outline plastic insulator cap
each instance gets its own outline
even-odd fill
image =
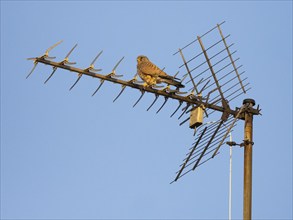
[[[255,100],[253,99],[244,99],[243,102],[244,106],[246,104],[252,104],[253,107],[255,104]]]

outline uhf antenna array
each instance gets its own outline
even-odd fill
[[[39,62],[40,63],[52,66],[53,70],[44,83],[48,82],[58,69],[64,69],[77,74],[77,78],[69,90],[73,89],[82,76],[86,75],[99,79],[100,83],[93,92],[92,96],[94,96],[106,81],[122,85],[121,90],[118,95],[114,98],[113,103],[117,100],[125,90],[128,87],[139,90],[141,94],[133,106],[134,108],[146,93],[146,92],[154,94],[155,98],[146,111],[151,109],[160,96],[165,100],[156,113],[160,112],[169,99],[178,100],[178,105],[170,117],[174,116],[181,109],[178,119],[187,116],[179,125],[182,125],[189,121],[189,127],[194,129],[195,139],[180,167],[173,182],[175,182],[188,173],[219,154],[219,150],[225,141],[228,135],[236,125],[237,120],[245,120],[245,137],[243,143],[238,145],[245,147],[245,156],[248,162],[245,165],[244,175],[246,176],[244,181],[249,182],[244,190],[245,216],[251,215],[248,206],[251,205],[251,178],[252,128],[252,116],[260,114],[259,105],[255,110],[253,107],[255,103],[253,99],[244,99],[242,107],[233,109],[230,106],[231,101],[242,95],[251,89],[242,69],[242,65],[238,64],[239,58],[233,59],[236,54],[233,43],[229,43],[230,35],[224,35],[220,27],[226,22],[221,22],[204,34],[196,37],[196,39],[173,54],[179,56],[182,61],[182,65],[178,67],[183,73],[181,79],[181,83],[185,83],[185,91],[181,91],[180,89],[170,85],[162,86],[163,85],[146,86],[139,81],[136,73],[131,80],[126,80],[118,79],[124,76],[117,74],[117,69],[125,57],[120,58],[109,74],[100,74],[101,69],[96,69],[94,65],[101,55],[103,51],[99,52],[87,68],[81,68],[73,67],[77,63],[69,61],[69,57],[77,45],[73,47],[62,61],[57,62],[51,61],[56,57],[50,57],[49,52],[63,41],[61,41],[52,46],[45,51],[44,55],[28,59],[34,61],[34,66],[27,78],[32,74]],[[208,47],[204,45],[203,41],[207,42]],[[203,120],[209,118],[205,124]],[[177,77],[178,71],[173,77]],[[211,122],[211,118],[216,119]]]
[[[176,181],[191,171],[195,170],[199,166],[213,158],[218,154],[221,146],[229,133],[236,125],[237,120],[242,119],[241,114],[242,108],[236,108],[235,114],[231,114],[230,102],[243,94],[247,93],[251,88],[247,78],[243,76],[245,72],[241,70],[242,65],[238,64],[240,58],[232,58],[237,54],[233,43],[228,43],[230,35],[223,35],[221,28],[222,22],[201,36],[197,36],[195,40],[173,54],[180,55],[184,63],[178,68],[186,68],[186,75],[190,76],[186,84],[189,88],[189,91],[195,91],[198,97],[202,97],[201,100],[207,100],[209,104],[219,105],[225,110],[221,112],[201,105],[201,108],[198,106],[193,107],[187,104],[186,109],[190,108],[186,112],[191,114],[179,124],[181,125],[188,121],[192,122],[195,118],[195,129],[197,129],[197,137],[188,152],[179,169],[173,182]],[[200,113],[204,113],[203,118],[209,118],[209,122],[204,123],[196,118]],[[182,52],[184,49],[192,57],[186,60]],[[203,41],[209,42],[208,47],[204,46]],[[220,112],[222,116],[215,116],[212,114]],[[259,114],[259,109],[254,113]],[[211,117],[216,120],[211,122]],[[211,34],[217,32],[216,36]]]

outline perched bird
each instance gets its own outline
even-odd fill
[[[137,72],[138,74],[142,79],[145,83],[145,85],[150,86],[163,82],[174,86],[178,88],[182,88],[185,86],[178,81],[174,79],[177,79],[171,76],[170,76],[163,71],[150,61],[146,56],[141,55],[137,57]]]

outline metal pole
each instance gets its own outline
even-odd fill
[[[230,162],[229,177],[229,220],[233,219],[232,218],[232,145],[228,147],[230,147]],[[230,131],[230,142],[232,142],[232,135]]]
[[[243,207],[243,219],[246,220],[251,220],[252,198],[252,149],[253,141],[252,143],[253,137],[252,138],[253,126],[253,113],[249,110],[255,105],[255,101],[252,99],[244,99],[243,104],[247,106],[247,107],[244,112],[245,121],[244,142],[244,186]]]

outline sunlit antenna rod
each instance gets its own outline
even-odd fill
[[[159,97],[159,95],[155,94],[155,98],[153,102],[151,104],[147,109],[148,112],[150,109],[155,103]]]
[[[179,171],[174,181],[177,181],[185,167],[189,160],[195,150],[199,143],[207,128],[206,126],[205,128],[198,139],[192,150],[189,155],[186,159],[186,160]]]
[[[169,116],[172,117],[173,117],[178,110],[179,110],[183,103],[183,101],[179,101],[179,104],[175,111]]]
[[[216,126],[211,129],[207,128],[210,130],[206,131],[205,135],[202,139],[201,142],[198,147],[197,151],[193,153],[197,153],[202,150],[202,148],[208,141],[214,133],[217,127],[218,126]],[[227,128],[228,127],[221,126],[223,127],[219,128],[215,138],[213,142],[214,143],[219,144],[222,139],[222,135],[226,132]],[[214,124],[218,125],[222,120],[219,120]],[[227,123],[231,124],[231,120]],[[198,137],[194,140],[197,141]],[[201,131],[199,135],[201,135],[202,131]],[[189,148],[190,151],[193,148]],[[236,125],[236,124],[232,126],[235,127]],[[188,155],[189,153],[185,154]]]
[[[181,92],[177,89],[173,90],[170,89],[170,85],[168,85],[162,90],[168,92],[168,93],[181,94],[185,94],[185,92]],[[147,111],[149,111],[158,99],[159,97],[159,95],[155,94],[155,98],[153,102],[151,104],[147,109]],[[156,113],[159,113],[160,111],[164,106],[168,100],[168,97],[165,97],[165,100],[161,107],[158,109]],[[176,79],[177,74],[178,76],[179,71],[172,77],[175,79]],[[158,86],[151,86],[154,88],[161,88]],[[160,71],[162,71],[166,68],[164,68]]]
[[[180,92],[177,87],[175,90],[171,90],[170,87],[170,85],[168,85],[162,90],[171,94],[173,93],[174,94],[185,94],[184,92]],[[163,103],[159,109],[157,110],[156,114],[160,112],[163,107],[164,107],[167,102],[169,98],[170,97],[164,97],[165,99]],[[174,75],[174,79],[178,73],[178,72]]]
[[[28,78],[33,72],[37,66],[38,63],[35,59],[34,64],[34,65],[32,69],[26,77],[27,80]],[[29,57],[28,59],[30,59]]]
[[[209,146],[212,142],[215,136],[222,125],[223,123],[223,121],[221,121],[213,134],[206,146],[202,152],[202,153],[195,164],[192,169],[194,170],[198,165],[200,161],[205,154],[205,153]]]
[[[233,72],[235,71],[234,69],[232,70],[231,71],[227,73],[223,76],[218,79],[219,83],[221,81]],[[204,91],[214,85],[215,85],[215,82],[211,84],[204,89],[202,90]],[[224,69],[225,68],[231,64],[229,64],[225,66],[216,72],[214,73],[216,74],[220,71]],[[243,71],[238,75],[241,75],[245,73],[245,71]],[[238,70],[243,66],[241,65],[237,67]],[[207,81],[209,77],[207,78],[200,83],[203,83],[206,79]]]
[[[221,100],[223,108],[226,110],[226,109],[230,109],[229,105],[222,92],[221,87],[217,79],[216,75],[214,71],[211,63],[208,56],[200,37],[198,36],[197,38],[201,47],[208,64],[209,67],[215,82],[217,86],[217,88],[221,96]],[[228,119],[229,115],[230,114],[226,111],[224,111],[222,115],[222,120],[225,121]]]
[[[109,79],[118,78],[124,76],[122,75],[116,75],[116,69],[120,63],[121,63],[124,58],[123,56],[117,63],[112,70],[111,73],[110,73],[103,77],[107,77],[106,78],[102,78],[95,76],[91,76],[93,77],[100,78],[100,84],[97,89],[96,89],[92,95],[93,97],[96,94],[103,84],[107,78]],[[112,80],[107,80],[110,81]],[[123,90],[124,92],[124,89]]]
[[[218,137],[226,130],[220,129],[217,128],[219,128],[219,123],[217,123],[218,126],[214,129],[212,134],[207,138],[202,139],[200,140],[200,144],[196,149],[198,150],[194,151],[193,150],[193,146],[191,149],[192,153],[190,153],[186,154],[187,157],[182,161],[186,161],[187,158],[188,158],[188,163],[185,164],[185,168],[192,166],[191,170],[195,171],[194,170],[195,168],[194,167],[199,167],[197,166],[201,163],[200,162],[195,166],[195,165],[199,159],[200,161],[203,157],[208,155],[214,152],[215,148],[212,147],[217,146],[217,144],[219,144],[221,137]],[[179,176],[178,176],[177,180],[183,176],[181,175]],[[181,169],[185,162],[180,165]],[[179,170],[175,173],[178,174]],[[215,131],[218,129],[218,133]],[[203,153],[204,149],[206,151]],[[212,159],[212,157],[209,158]],[[219,153],[218,151],[217,154]],[[219,133],[220,131],[220,135]]]
[[[218,126],[216,126],[210,129],[210,127],[207,127],[208,130],[205,132],[205,136],[202,138],[201,142],[198,147],[197,151],[193,153],[195,154],[201,151],[203,147],[211,137],[214,133],[217,127]],[[223,127],[219,128],[218,132],[213,142],[213,143],[218,144],[219,144],[222,138],[222,134],[224,134],[226,132],[227,128],[226,126],[221,126]],[[200,135],[201,135],[203,131],[202,131],[198,134],[199,136],[194,140],[197,141]],[[218,125],[221,121],[221,120],[217,121],[216,121],[215,125]],[[227,123],[230,125],[232,121],[231,120]],[[237,125],[235,124],[232,126],[234,127]],[[192,147],[188,149],[190,150],[189,151],[193,148]],[[188,155],[189,153],[185,154]],[[195,143],[194,141],[193,145]],[[233,119],[232,117],[231,119]]]
[[[216,125],[218,122],[219,124],[219,120],[217,121],[209,122],[202,124],[199,128],[198,135],[197,133],[197,138],[194,140],[197,140],[202,133],[204,131],[201,131],[205,128],[207,128],[207,130],[208,132],[212,130]],[[193,147],[189,148],[189,150],[193,149],[191,148]],[[192,145],[196,143],[195,141]],[[187,155],[190,153],[185,154]]]
[[[145,92],[144,90],[141,90],[141,95],[138,100],[137,100],[133,106],[133,109],[135,107],[142,98],[144,96]]]
[[[197,38],[199,42],[204,54],[206,59],[211,72],[215,82],[217,86],[217,87],[222,99],[224,100],[225,99],[221,90],[221,86],[220,86],[214,71],[212,65],[208,56],[206,52],[203,44],[200,37],[198,36]]]
[[[226,88],[223,92],[223,94],[227,95],[225,97],[226,99],[230,97],[233,93],[229,94],[227,94],[229,91],[235,89],[233,88],[238,88],[236,87],[239,83],[238,82],[233,84],[228,88]],[[221,99],[220,95],[219,94],[218,96],[215,96],[212,100],[211,98],[210,103],[217,103],[222,100]],[[229,82],[233,82],[234,78],[233,78],[229,80],[222,85],[224,86],[230,84],[228,83],[232,84]],[[244,88],[248,86],[250,84],[245,82],[247,80],[247,77],[243,79],[243,83],[244,81],[245,83]],[[238,90],[240,89],[236,90],[236,91],[240,91]],[[241,87],[240,90],[242,89]]]
[[[237,76],[239,80],[239,82],[242,88],[244,93],[246,93],[246,92],[243,85],[241,80],[234,62],[228,46],[225,39],[221,29],[220,26],[220,24],[217,24],[217,27],[219,31],[223,41],[226,49],[229,55],[229,57],[233,66]]]
[[[210,57],[210,61],[211,60],[221,54],[226,51],[226,48],[223,49],[212,56]],[[192,72],[194,71],[206,63],[208,62],[206,61],[205,61],[201,63],[189,71]],[[227,47],[229,48],[233,46],[235,44],[231,44]],[[202,51],[199,55],[203,54],[203,53]],[[234,53],[237,51],[232,52]],[[208,50],[207,48],[206,52]],[[191,81],[190,79],[189,83]]]
[[[213,68],[222,62],[226,60],[229,56],[227,54],[227,56],[218,61],[212,65],[210,66]],[[208,68],[198,74],[192,78],[193,80],[200,76],[209,70],[210,70],[209,66]],[[215,74],[219,72],[220,72],[227,67],[231,65],[231,63],[230,63],[226,65],[225,68],[224,67],[220,70],[218,70]],[[192,69],[191,72],[193,72],[196,68],[196,67]],[[186,84],[191,82],[191,80],[190,80],[186,82]],[[231,53],[233,54],[237,52],[236,50]],[[235,62],[240,59],[241,58],[237,58],[235,61]],[[206,63],[207,63],[207,61],[203,62]],[[212,77],[211,75],[209,78]]]
[[[214,27],[199,37],[203,37],[211,32],[217,28],[217,26]],[[196,42],[197,40],[196,38],[195,40],[191,42],[185,46],[180,49],[182,50],[188,47],[192,44]],[[220,25],[221,25],[225,23],[225,21],[224,21],[219,24]],[[178,51],[173,54],[174,55],[175,55],[180,52]]]
[[[207,52],[209,50],[213,48],[222,42],[222,39],[218,41],[207,48],[206,49],[205,51]],[[188,64],[189,64],[189,63],[197,58],[203,54],[203,52],[201,52],[199,53],[190,59],[185,62]],[[223,38],[226,39],[230,37],[232,35],[227,35],[227,36]],[[183,64],[178,67],[181,68],[185,65]],[[221,52],[221,51],[217,53],[219,54],[216,54],[216,56],[220,54]],[[198,39],[197,40],[198,42]]]
[[[33,58],[27,58],[27,60],[34,60],[34,66],[28,75],[27,75],[26,79],[32,74],[36,67],[38,63],[38,59],[52,59],[50,60],[57,58],[55,57],[49,57],[49,53],[50,51],[64,41],[62,41],[62,40],[58,42],[52,46],[48,48],[42,56]]]
[[[115,102],[117,100],[124,91],[126,87],[125,85],[122,85],[122,89],[121,90],[114,100],[112,101]]]
[[[194,157],[195,152],[194,151],[193,153],[195,146],[197,150],[197,145],[194,146],[186,159],[184,159],[184,163],[180,165],[181,169],[177,172],[175,173],[177,174],[175,180],[174,180],[169,184],[171,184],[184,176],[188,173],[195,170],[194,169],[195,165],[196,165],[196,168],[213,158],[211,157],[203,161],[202,160],[203,157],[206,156],[212,152],[213,152],[214,149],[210,150],[209,149],[215,145],[210,143],[209,145],[207,141],[205,146],[197,151],[198,152]],[[187,171],[183,173],[182,171],[188,167],[192,166],[193,164],[193,167]],[[210,139],[211,142],[214,140]],[[219,153],[220,152],[216,153],[219,154]],[[205,152],[202,151],[204,150]],[[214,134],[216,134],[215,132]],[[200,140],[199,141],[200,143]],[[200,162],[201,161],[203,162]]]
[[[96,69],[94,68],[94,64],[103,52],[104,51],[100,51],[91,63],[89,67],[84,70],[86,71],[97,72],[103,70],[101,69]],[[81,73],[79,73],[78,76],[77,80],[75,82],[70,88],[69,90],[72,90],[73,87],[74,89],[74,87],[81,78],[83,74]]]
[[[178,120],[185,114],[191,105],[192,104],[188,103],[186,105],[182,110],[183,112],[182,113],[178,118]]]
[[[190,77],[191,82],[192,80],[193,87],[196,92],[197,95],[198,93],[197,86],[196,85],[191,74],[191,73],[187,64],[184,56],[181,49],[179,49],[180,54],[182,58],[187,71],[187,73]]]
[[[190,95],[190,97],[194,96],[193,93],[195,90],[196,92],[196,94],[201,97],[201,94],[200,94],[194,81],[188,66],[187,64],[184,56],[181,49],[179,49],[180,54],[187,71],[188,76],[189,74],[190,80],[191,80],[193,85],[193,89]],[[178,119],[180,119],[185,113],[188,109],[188,107],[191,105],[187,105],[185,110],[180,116]],[[196,129],[198,126],[198,124],[194,125],[196,126],[191,126],[189,127],[194,129],[194,134],[196,133]],[[198,108],[194,110],[196,111],[198,111],[196,110],[200,108],[201,107],[196,107]],[[191,106],[194,107],[194,105]]]
[[[229,102],[243,94],[245,93],[242,90],[242,88],[238,88],[238,89],[232,92],[228,95],[226,95],[226,98],[228,101]],[[221,98],[217,99],[219,96],[219,95],[210,100],[210,103],[213,104],[217,105],[221,100]],[[249,83],[245,83],[244,85],[244,89],[245,87],[246,91],[248,91],[252,88],[247,86],[251,85]],[[224,94],[228,91],[235,87],[235,84],[233,85],[224,91]],[[216,111],[212,110],[209,110],[209,115],[213,114]],[[233,95],[238,92],[241,92],[239,93],[234,96],[233,96]],[[245,80],[246,79],[242,80],[245,81]],[[232,96],[234,97],[230,98]]]
[[[227,136],[230,132],[230,131],[237,120],[238,118],[239,120],[240,115],[243,111],[243,109],[245,106],[243,105],[240,109],[235,117],[235,118],[225,134],[222,139],[220,143],[216,149],[212,157],[214,157],[217,153],[219,149],[222,145]]]
[[[114,102],[119,98],[124,91],[126,87],[126,85],[122,85],[122,89],[121,90],[114,100],[112,101]],[[139,74],[134,74],[136,75],[132,78],[134,79],[132,79],[127,82],[134,83],[141,83],[143,82],[139,82],[137,79],[137,75]],[[122,57],[121,61],[123,59]],[[119,64],[121,62],[120,60]]]
[[[163,103],[159,109],[157,110],[156,114],[158,114],[165,105],[167,103],[168,99],[168,97],[164,97],[165,99]]]
[[[77,46],[77,43],[68,53],[64,59],[64,60],[60,62],[61,64],[66,65],[73,65],[77,63],[75,62],[69,62],[69,60],[68,60],[70,55]],[[53,67],[53,71],[52,72],[49,76],[44,83],[45,84],[47,83],[49,79],[53,76],[57,69],[57,67]]]
[[[213,158],[210,157],[209,158],[199,163],[197,166],[198,167],[204,164]],[[187,171],[186,171],[180,175],[180,179],[181,178],[192,171],[194,170],[190,169]],[[174,179],[171,183],[170,181],[170,184],[174,183],[175,181]],[[218,153],[219,155],[219,152]]]

